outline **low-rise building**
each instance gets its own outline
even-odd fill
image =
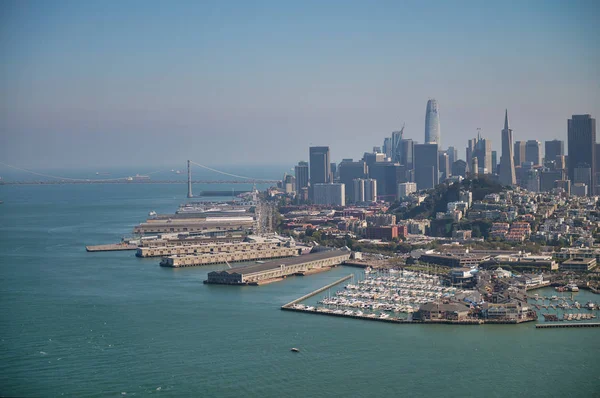
[[[572,271],[581,272],[588,271],[596,267],[597,262],[596,258],[574,258],[567,260],[560,264],[560,271]]]

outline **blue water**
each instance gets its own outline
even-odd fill
[[[207,273],[223,266],[174,270],[159,267],[157,259],[138,259],[131,252],[85,253],[84,245],[114,242],[131,232],[133,225],[145,219],[148,211],[171,212],[185,199],[185,185],[55,185],[49,186],[0,186],[0,286],[0,396],[170,396],[269,397],[392,396],[597,396],[600,389],[600,329],[535,329],[533,324],[488,326],[398,325],[280,311],[281,305],[356,270],[344,267],[308,277],[292,277],[282,282],[256,287],[239,287],[202,285]],[[290,353],[291,346],[301,348],[300,354]],[[581,303],[591,293],[581,292]]]

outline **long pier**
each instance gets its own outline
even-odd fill
[[[99,252],[114,251],[118,251],[137,250],[139,246],[131,244],[108,244],[104,245],[86,246],[86,251],[91,252]]]
[[[336,285],[353,277],[353,274],[350,274],[334,282],[316,290],[293,301],[286,304],[281,307],[282,310],[285,310],[292,309],[288,307],[290,307],[295,304],[309,298],[326,290]]]
[[[554,324],[556,323],[548,324],[536,324],[536,328],[577,328],[596,327],[600,327],[600,323],[595,322],[597,323],[566,323]]]

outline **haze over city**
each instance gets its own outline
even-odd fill
[[[123,4],[58,1],[54,2],[3,2],[0,6],[0,51],[4,60],[0,68],[0,160],[26,168],[169,165],[192,159],[211,165],[236,164],[291,164],[308,158],[309,145],[329,145],[333,162],[350,157],[358,158],[405,124],[405,136],[423,143],[426,100],[436,97],[440,108],[441,142],[458,148],[461,159],[468,139],[476,136],[478,127],[499,152],[505,107],[509,109],[515,140],[566,140],[568,118],[573,114],[600,115],[600,49],[598,45],[600,8],[596,1],[505,2],[501,4],[470,2],[451,3],[347,2],[215,2],[127,2]]]

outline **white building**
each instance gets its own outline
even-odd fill
[[[377,199],[377,181],[374,179],[365,179],[364,182],[364,201],[367,202],[375,202]]]
[[[345,206],[345,184],[341,183],[318,183],[314,185],[314,200],[315,204],[326,205]]]
[[[398,184],[397,195],[397,199],[400,200],[406,197],[412,193],[417,192],[417,187],[416,183],[412,182],[408,182],[404,183],[400,183]]]
[[[353,181],[353,185],[354,201],[357,203],[366,201],[365,200],[365,180],[363,179],[354,179]]]

